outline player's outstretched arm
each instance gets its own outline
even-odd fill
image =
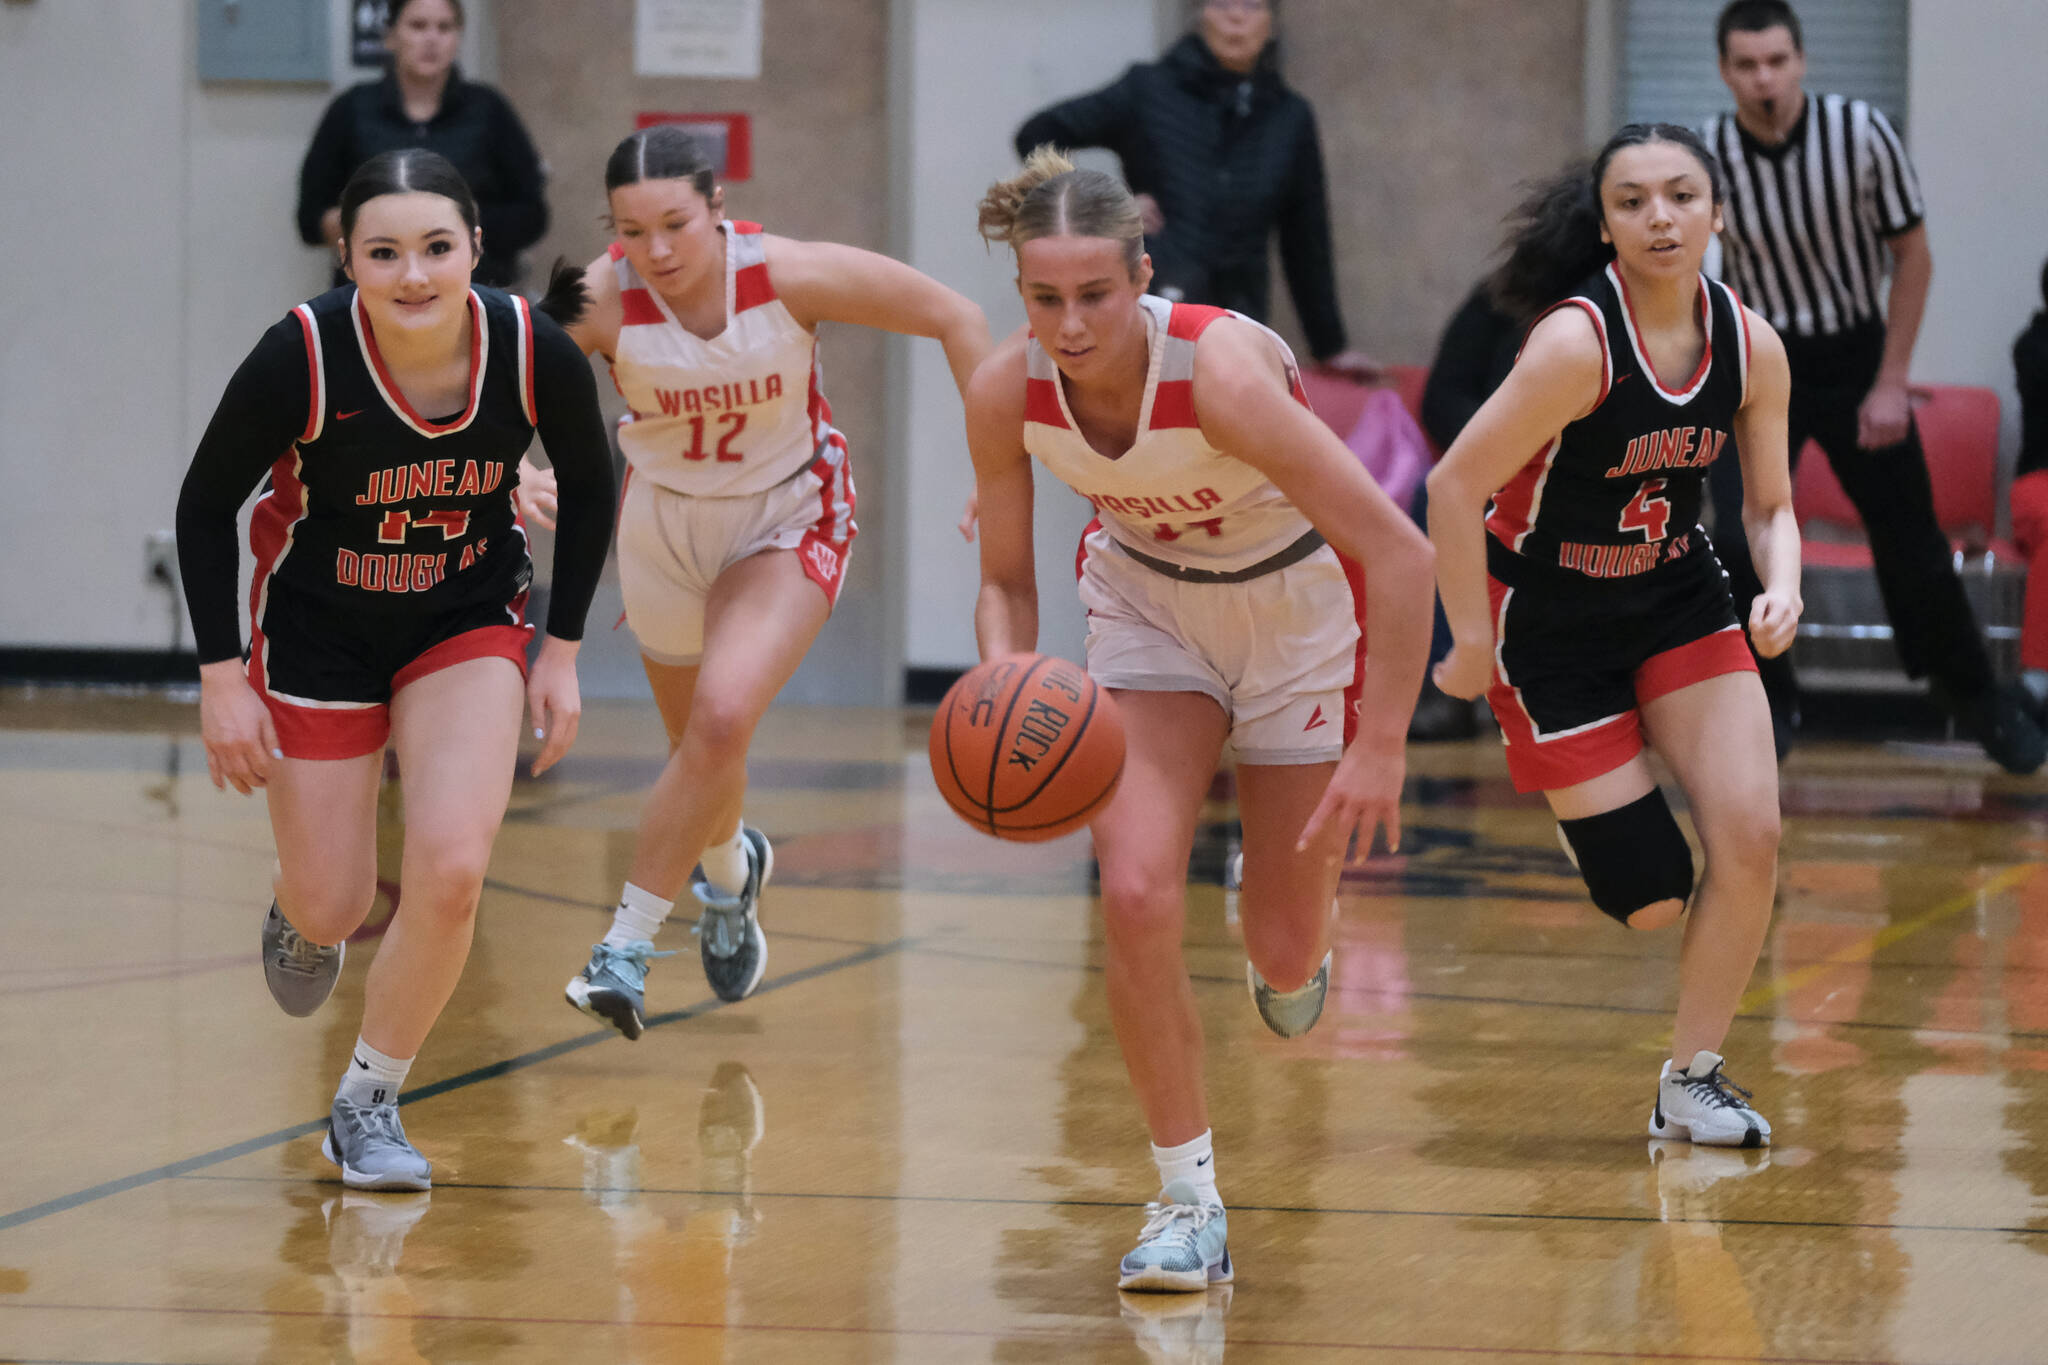
[[[1735,417],[1733,434],[1742,465],[1744,485],[1743,522],[1763,591],[1754,599],[1747,624],[1754,648],[1766,659],[1783,653],[1793,643],[1802,609],[1800,536],[1792,504],[1788,441],[1789,367],[1782,341],[1765,320],[1744,309],[1751,345],[1748,391]]]
[[[1376,829],[1384,828],[1390,850],[1400,843],[1399,798],[1405,774],[1405,738],[1427,660],[1432,603],[1432,548],[1411,519],[1389,498],[1332,430],[1292,396],[1279,354],[1263,331],[1226,319],[1206,328],[1196,349],[1194,398],[1205,436],[1216,448],[1263,471],[1338,551],[1361,566],[1365,582],[1368,667],[1360,696],[1356,735],[1301,836],[1300,848],[1326,860],[1340,859],[1356,834],[1356,858],[1369,854]]]
[[[932,338],[940,341],[959,390],[965,395],[971,378],[993,349],[987,322],[978,304],[907,265],[877,253],[835,243],[798,241],[771,236],[765,240],[769,270],[777,292],[794,317],[808,329],[825,320],[866,326],[899,334]]]
[[[1033,530],[1033,484],[1031,462],[1022,440],[1026,370],[1024,340],[1021,330],[990,356],[968,382],[965,398],[968,446],[974,463],[979,508],[981,585],[976,608],[976,635],[982,660],[1036,649],[1038,626]]]
[[[1576,306],[1557,309],[1535,325],[1510,375],[1470,420],[1428,478],[1429,536],[1435,545],[1438,586],[1453,639],[1453,649],[1435,669],[1434,682],[1449,695],[1469,699],[1482,694],[1492,680],[1494,629],[1488,598],[1484,520],[1487,501],[1571,422],[1591,411],[1601,399],[1605,359],[1591,319]]]

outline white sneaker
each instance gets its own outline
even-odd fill
[[[1668,1059],[1664,1064],[1648,1132],[1653,1138],[1677,1138],[1711,1146],[1756,1147],[1770,1144],[1771,1125],[1749,1103],[1750,1093],[1722,1075],[1723,1058],[1717,1053],[1701,1049],[1684,1071],[1674,1071]]]
[[[1202,1202],[1191,1184],[1178,1180],[1167,1186],[1156,1201],[1146,1206],[1147,1220],[1137,1245],[1119,1262],[1119,1290],[1198,1292],[1233,1279],[1233,1268],[1227,1248],[1227,1216],[1222,1204]]]

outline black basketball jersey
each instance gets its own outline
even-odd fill
[[[1741,304],[1725,285],[1702,277],[1700,295],[1705,345],[1696,372],[1678,389],[1661,383],[1646,358],[1619,269],[1612,264],[1552,308],[1584,308],[1600,337],[1604,362],[1600,396],[1592,412],[1572,422],[1492,497],[1487,528],[1503,546],[1532,561],[1561,567],[1595,578],[1627,578],[1707,549],[1706,535],[1698,526],[1707,467],[1723,455],[1748,383],[1749,338]]]
[[[356,289],[340,287],[292,310],[303,336],[311,389],[304,431],[272,467],[269,487],[256,504],[249,535],[256,560],[252,607],[259,622],[272,587],[361,611],[439,611],[517,596],[532,576],[526,541],[510,499],[519,461],[536,431],[533,321],[525,299],[488,287],[472,286],[468,300],[474,322],[467,406],[459,413],[427,417],[415,412],[387,371]]]

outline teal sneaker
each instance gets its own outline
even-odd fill
[[[1248,987],[1260,1015],[1271,1031],[1283,1038],[1294,1038],[1308,1032],[1320,1018],[1326,1000],[1333,953],[1327,952],[1314,977],[1292,992],[1277,992],[1268,985],[1251,963],[1247,961]]]
[[[565,998],[580,1011],[611,1024],[629,1040],[637,1040],[644,1031],[644,995],[649,961],[676,955],[671,951],[655,951],[651,942],[642,939],[617,948],[601,942],[593,946],[592,955],[583,972],[565,986]]]
[[[735,1002],[749,997],[765,975],[767,948],[758,917],[760,894],[772,874],[774,859],[772,847],[763,832],[749,826],[742,826],[749,868],[746,886],[735,895],[723,896],[697,871],[690,888],[704,909],[694,931],[699,936],[700,956],[707,981],[721,1000]]]
[[[358,1105],[337,1097],[331,1110],[328,1130],[322,1145],[322,1155],[342,1169],[343,1184],[355,1189],[424,1191],[430,1189],[431,1164],[413,1147],[402,1128],[396,1103]]]
[[[1227,1214],[1221,1204],[1200,1202],[1192,1184],[1178,1180],[1165,1188],[1156,1202],[1146,1205],[1147,1218],[1137,1246],[1120,1261],[1118,1288],[1122,1290],[1178,1292],[1199,1292],[1214,1284],[1230,1283],[1234,1274],[1227,1246]]]

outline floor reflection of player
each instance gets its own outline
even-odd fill
[[[752,1199],[751,1154],[765,1133],[765,1109],[759,1088],[743,1064],[729,1060],[720,1064],[703,1092],[699,1110],[697,1183],[701,1193],[687,1197],[695,1205],[678,1220],[658,1212],[641,1194],[641,1155],[635,1138],[637,1111],[598,1111],[585,1116],[567,1143],[584,1154],[584,1196],[607,1217],[619,1280],[618,1314],[629,1326],[625,1361],[676,1359],[676,1324],[722,1324],[732,1320],[732,1253],[753,1235],[761,1217]],[[725,1360],[723,1334],[714,1356],[701,1338],[690,1338],[689,1360]],[[629,1328],[636,1322],[662,1324],[640,1341]]]

